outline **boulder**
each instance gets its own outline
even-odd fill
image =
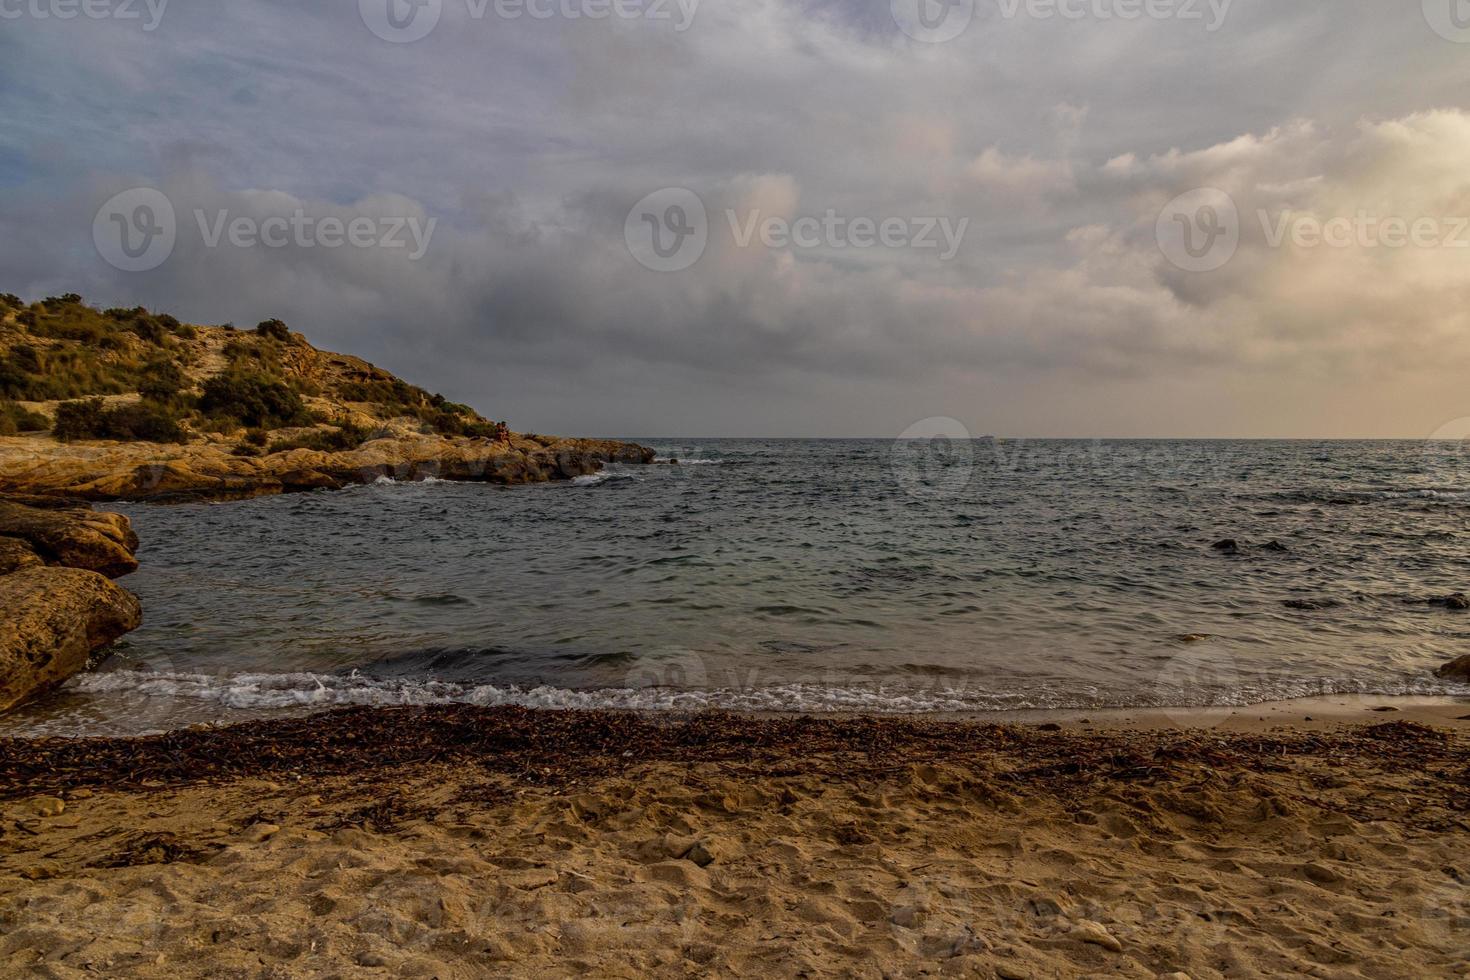
[[[5,575],[23,568],[45,565],[42,560],[25,542],[18,539],[0,537],[0,575]]]
[[[133,554],[139,543],[126,517],[72,507],[44,509],[19,503],[8,499],[0,499],[0,538],[21,542],[45,563],[89,570],[113,578],[135,571],[139,564]],[[11,555],[15,554],[13,546],[6,549]]]
[[[56,687],[84,667],[95,654],[141,623],[141,609],[137,598],[98,573],[84,568],[26,567],[0,578],[0,712]]]
[[[1436,670],[1436,676],[1446,679],[1470,682],[1470,655],[1464,655],[1443,665]]]

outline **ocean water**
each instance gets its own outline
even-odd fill
[[[1470,461],[1459,445],[1409,442],[643,440],[679,465],[621,466],[566,484],[510,488],[443,482],[377,485],[216,505],[121,505],[142,537],[142,569],[124,582],[143,599],[146,620],[97,671],[74,678],[59,694],[0,720],[0,733],[130,733],[352,704],[472,703],[680,710],[714,707],[764,711],[987,712],[1015,709],[1248,704],[1309,694],[1465,694],[1433,678],[1432,668],[1470,649],[1470,614],[1425,601],[1470,589]]]

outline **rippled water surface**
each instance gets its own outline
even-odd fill
[[[1463,457],[1414,443],[706,441],[644,440],[681,464],[617,468],[572,484],[511,488],[447,483],[387,484],[218,505],[124,506],[143,540],[142,569],[125,583],[143,598],[147,621],[101,669],[3,723],[6,732],[129,732],[339,704],[434,701],[682,708],[710,705],[769,710],[982,711],[1010,708],[1248,703],[1313,693],[1443,693],[1431,668],[1466,651],[1470,614],[1422,601],[1470,589],[1470,468]],[[1290,599],[1326,608],[1289,608]]]

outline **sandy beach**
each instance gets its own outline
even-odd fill
[[[365,709],[135,740],[0,741],[0,973],[43,976],[701,976],[1241,977],[1291,974],[1322,977],[1463,976],[1470,967],[1470,773],[1464,704],[1402,702],[1397,709],[1309,731],[1323,705],[1297,703],[1250,727],[1183,730],[1134,713],[1135,730],[891,720],[648,715],[469,708]]]

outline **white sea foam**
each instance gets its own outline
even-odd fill
[[[528,687],[419,679],[378,679],[357,674],[251,673],[218,676],[194,673],[119,670],[78,675],[67,687],[75,693],[122,700],[159,699],[242,712],[358,706],[406,706],[456,703],[553,709],[617,709],[651,711],[693,711],[711,709],[758,712],[900,714],[977,713],[1012,710],[1109,707],[1105,701],[1041,691],[1019,694],[958,687],[902,688],[889,685],[832,686],[808,683],[779,684],[745,689],[682,690],[667,688],[608,688],[579,690],[548,686]],[[1298,684],[1208,692],[1152,691],[1121,707],[1238,706],[1327,694],[1398,695],[1433,695],[1453,693],[1446,685],[1416,681],[1361,688],[1350,683],[1305,682]]]

